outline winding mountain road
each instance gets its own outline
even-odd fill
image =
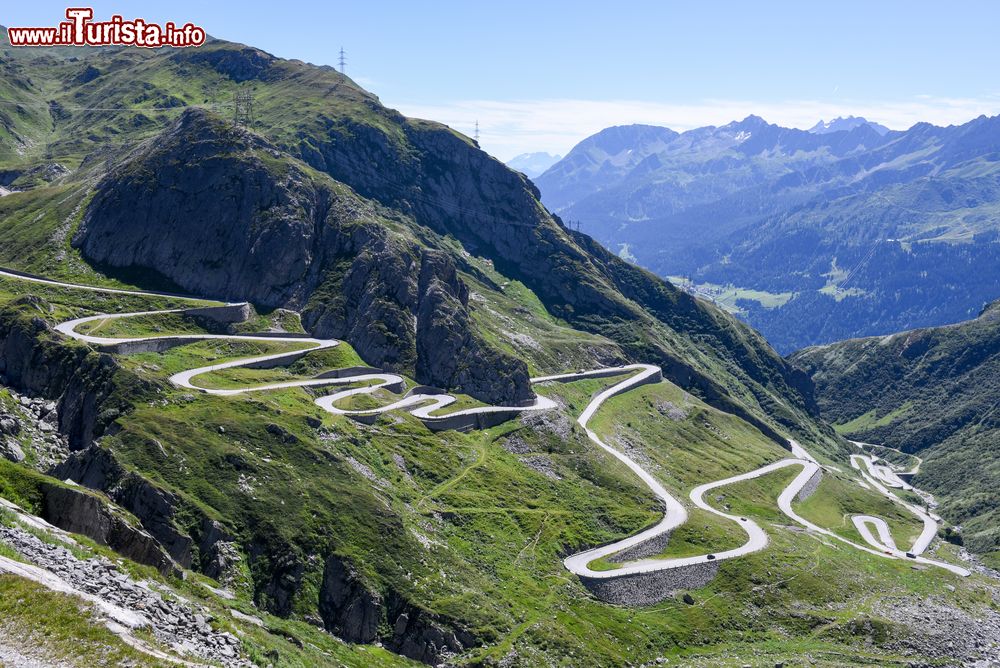
[[[594,396],[577,420],[589,440],[630,469],[663,505],[663,517],[656,525],[616,542],[568,556],[563,562],[567,569],[578,576],[594,579],[611,579],[635,574],[657,572],[740,557],[766,548],[769,536],[754,520],[719,511],[704,500],[705,493],[725,486],[760,477],[793,465],[803,469],[780,494],[776,502],[782,513],[807,530],[877,556],[892,559],[907,559],[967,576],[970,572],[960,567],[919,556],[927,548],[936,533],[937,521],[923,510],[905,502],[888,490],[883,483],[908,489],[888,467],[877,466],[869,456],[853,455],[850,462],[867,482],[884,495],[908,509],[923,521],[924,529],[911,548],[912,559],[896,547],[885,520],[864,514],[851,519],[867,547],[816,525],[798,515],[791,504],[823,468],[798,442],[788,441],[792,456],[751,471],[695,487],[688,495],[691,505],[738,524],[748,537],[741,546],[718,553],[676,558],[644,558],[628,561],[611,570],[596,570],[589,567],[595,560],[635,548],[671,532],[689,519],[686,507],[634,459],[603,441],[588,425],[601,406],[612,397],[661,378],[660,368],[646,363],[622,366],[531,378],[532,383],[570,382],[586,378],[631,375]],[[428,388],[416,388],[399,400],[374,409],[349,410],[336,407],[337,402],[359,394],[371,394],[383,388],[399,392],[406,386],[403,376],[369,369],[347,370],[344,374],[226,389],[200,387],[193,382],[197,377],[215,371],[240,367],[277,366],[290,363],[310,352],[338,346],[340,341],[297,335],[229,335],[213,334],[163,335],[123,338],[102,337],[76,331],[80,326],[93,321],[193,311],[189,308],[89,316],[68,321],[55,326],[60,333],[88,344],[112,349],[127,346],[156,349],[202,340],[264,341],[302,344],[306,349],[232,360],[180,372],[168,378],[173,385],[214,395],[226,396],[298,387],[319,387],[365,383],[314,399],[317,406],[331,413],[361,418],[404,409],[430,426],[462,424],[484,426],[483,419],[507,419],[526,412],[554,409],[557,403],[541,395],[526,406],[483,406],[440,415],[432,414],[456,402],[455,396]],[[0,276],[67,288],[132,295],[197,300],[174,294],[103,288],[61,282],[0,269]],[[196,307],[199,314],[243,305],[236,303],[217,307]]]
[[[914,554],[921,554],[927,549],[937,532],[939,518],[930,514],[920,507],[902,500],[883,485],[885,481],[898,481],[896,475],[886,466],[878,466],[871,457],[864,455],[851,455],[850,459],[853,467],[859,471],[864,479],[878,492],[904,507],[919,518],[923,523],[923,529],[909,551]],[[899,482],[904,490],[913,490],[911,486]]]

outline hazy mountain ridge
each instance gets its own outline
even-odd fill
[[[923,122],[906,131],[879,132],[867,123],[852,123],[852,129],[818,133],[777,127],[751,116],[738,123],[697,129],[678,135],[669,146],[651,149],[642,167],[624,171],[592,165],[567,172],[572,154],[536,180],[545,200],[567,220],[576,221],[612,249],[626,248],[630,258],[662,275],[686,276],[699,283],[792,294],[781,308],[753,300],[729,302],[784,352],[817,342],[959,320],[973,315],[999,292],[992,236],[997,230],[995,211],[1000,204],[996,155],[1000,147],[1000,119],[981,117],[960,126],[938,127]],[[944,277],[934,280],[943,256],[946,266],[965,265],[971,278],[966,286]],[[887,283],[883,265],[925,278],[907,284]],[[820,328],[811,323],[832,311],[836,314]]]
[[[523,173],[530,178],[536,177],[543,173],[553,165],[560,160],[562,156],[552,154],[545,152],[533,152],[518,155],[506,162],[506,166]]]
[[[833,132],[845,131],[849,131],[859,126],[866,125],[882,135],[889,133],[889,128],[877,123],[868,121],[862,117],[849,116],[845,117],[838,117],[828,122],[821,120],[815,125],[808,130],[815,134],[825,134]]]

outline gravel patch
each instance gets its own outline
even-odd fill
[[[12,636],[4,627],[0,626],[0,666],[15,668],[72,668],[72,665],[63,661],[58,661],[47,658],[38,648],[26,647],[25,639]]]
[[[543,455],[535,455],[527,457],[520,457],[519,461],[531,469],[541,474],[550,479],[557,481],[563,479],[555,470],[550,459]]]
[[[984,608],[975,615],[935,598],[908,598],[903,600],[880,601],[872,608],[875,613],[905,626],[910,630],[909,634],[895,638],[888,643],[887,648],[953,662],[945,664],[978,668],[1000,668],[1000,613]]]
[[[539,432],[551,434],[563,440],[568,440],[572,432],[572,426],[568,417],[562,411],[528,411],[521,416],[521,423]]]
[[[210,625],[211,617],[206,613],[192,609],[190,605],[166,598],[146,581],[137,582],[104,557],[78,559],[69,549],[48,543],[18,527],[0,527],[0,539],[16,551],[29,562],[54,574],[75,589],[92,595],[111,604],[137,613],[149,621],[152,632],[158,641],[183,655],[194,655],[229,668],[241,668],[253,665],[240,656],[240,642],[232,633],[215,631]]]
[[[56,403],[49,400],[21,395],[8,388],[13,401],[6,405],[0,402],[0,456],[14,462],[23,462],[28,453],[34,453],[34,466],[39,470],[47,470],[65,460],[69,453],[68,438],[58,432],[59,416]]]
[[[688,415],[687,411],[669,401],[658,400],[655,405],[658,412],[669,419],[675,421],[680,421],[686,419]]]

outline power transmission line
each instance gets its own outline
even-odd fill
[[[462,206],[459,202],[436,199],[415,193],[413,184],[406,184],[392,180],[377,172],[370,172],[369,177],[393,189],[403,197],[403,201],[414,201],[433,206],[448,213],[463,214],[481,221],[491,221],[505,226],[535,229],[536,225],[518,222],[509,218],[486,214],[481,211]],[[252,126],[254,122],[253,115],[253,100],[251,90],[235,91],[232,105],[234,112],[234,123],[244,126]],[[94,143],[98,145],[97,150],[106,150],[110,147],[127,147],[133,145],[134,141],[124,141],[118,142],[106,140]],[[230,103],[218,103],[207,105],[192,105],[164,108],[166,110],[182,110],[188,108],[228,108]],[[112,108],[105,111],[125,111],[142,112],[151,108]],[[574,221],[563,223],[562,227],[568,230],[574,229]],[[72,108],[64,107],[63,110],[99,110],[92,108]],[[580,222],[575,220],[575,230],[580,231]],[[476,135],[477,141],[479,134],[478,121],[476,121]],[[152,135],[137,141],[145,141],[154,136]],[[328,173],[332,179],[339,181],[336,177]],[[9,102],[0,99],[0,103]]]
[[[232,103],[206,103],[204,104],[179,105],[167,107],[101,107],[59,106],[59,111],[85,111],[139,113],[155,111],[180,111],[190,108],[212,109],[231,108]],[[19,102],[12,100],[0,100],[0,104],[4,104],[22,108],[34,108],[44,110],[50,110],[52,106],[42,103]]]
[[[862,259],[855,265],[842,282],[838,285],[836,290],[838,293],[844,291],[844,286],[857,276],[860,271],[874,255],[882,240],[880,239],[875,241],[872,247]]]
[[[251,90],[244,90],[234,92],[234,121],[236,125],[247,127],[253,127],[253,100]]]

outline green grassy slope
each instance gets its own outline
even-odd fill
[[[30,151],[0,157],[0,168],[24,175],[14,185],[29,191],[0,199],[0,263],[77,280],[108,283],[139,282],[145,287],[174,288],[168,267],[127,272],[117,268],[112,279],[84,261],[70,244],[108,167],[132,163],[150,149],[141,143],[174,124],[193,105],[208,111],[213,118],[228,118],[233,90],[251,88],[255,98],[255,130],[282,154],[257,156],[276,174],[292,165],[324,187],[345,190],[343,183],[370,201],[379,222],[418,244],[452,253],[471,290],[487,297],[471,304],[478,333],[493,346],[527,360],[535,372],[552,372],[625,358],[662,362],[668,376],[717,405],[759,422],[779,440],[781,431],[798,431],[836,451],[837,439],[810,416],[808,390],[758,336],[725,315],[602,252],[586,239],[573,237],[543,210],[532,187],[475,148],[469,139],[435,123],[408,119],[380,105],[377,98],[334,70],[278,59],[250,47],[215,41],[195,51],[146,53],[135,49],[86,51],[78,61],[19,53],[13,66],[31,74],[32,90],[57,106]],[[46,181],[31,170],[55,161],[71,172]],[[100,73],[86,82],[79,74],[90,66]]]
[[[318,411],[307,392],[294,390],[224,398],[196,395],[167,386],[163,380],[183,363],[207,361],[233,352],[193,343],[156,356],[145,354],[119,359],[150,384],[101,444],[122,463],[177,497],[178,528],[187,529],[205,515],[220,520],[237,538],[245,557],[234,586],[238,609],[256,614],[251,602],[279,616],[266,615],[267,625],[307,642],[300,650],[272,634],[253,628],[245,642],[258,657],[277,647],[280,666],[362,664],[371,647],[329,644],[303,620],[314,616],[324,556],[332,553],[349,560],[375,590],[410,600],[423,610],[468,629],[479,641],[456,661],[462,665],[496,664],[513,652],[525,666],[583,658],[594,665],[625,665],[666,656],[695,665],[723,665],[749,654],[774,662],[807,653],[836,666],[837,656],[852,655],[889,666],[897,660],[893,651],[868,642],[863,627],[872,614],[868,594],[876,587],[884,596],[937,595],[949,600],[980,600],[980,582],[921,572],[821,542],[787,525],[773,503],[781,482],[767,478],[722,490],[724,502],[763,522],[774,543],[767,551],[721,565],[718,578],[693,594],[695,605],[672,599],[648,609],[632,610],[597,603],[561,564],[565,554],[621,537],[658,519],[657,506],[624,467],[592,446],[572,421],[591,395],[616,379],[550,385],[541,390],[567,407],[540,419],[513,421],[482,432],[432,434],[407,415],[386,415],[370,427]],[[748,423],[711,407],[671,383],[660,383],[615,397],[599,412],[592,425],[605,437],[648,461],[660,479],[681,499],[695,484],[751,469],[787,454]],[[740,538],[715,518],[695,513],[664,553],[688,554]],[[84,300],[77,292],[48,288],[47,297],[57,310]],[[272,585],[278,577],[289,587],[290,599],[279,600]],[[198,598],[219,607],[204,590],[190,584]],[[336,359],[319,359],[301,369],[310,372]]]

